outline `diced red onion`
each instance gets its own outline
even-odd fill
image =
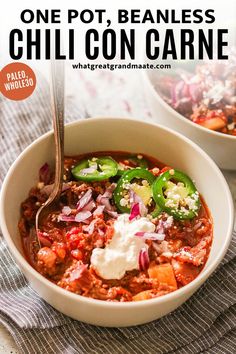
[[[134,203],[136,204],[133,204],[131,208],[131,212],[129,218],[130,222],[132,220],[138,216],[140,216],[140,212],[139,203]]]
[[[165,234],[154,233],[150,232],[138,232],[134,234],[136,235],[134,236],[137,236],[147,240],[159,241],[163,241],[165,238]]]
[[[104,236],[104,232],[99,228],[98,227],[98,232],[100,236]]]
[[[111,217],[116,218],[118,217],[118,213],[115,211],[113,211],[105,209],[105,212],[111,216]]]
[[[46,194],[48,196],[51,194],[53,187],[54,184],[48,184],[50,185],[46,185],[39,191],[43,194]]]
[[[176,94],[175,85],[172,85],[171,88],[171,93],[170,91],[171,95],[171,102],[174,107],[177,102],[177,99]]]
[[[164,234],[165,230],[164,226],[157,226],[156,231],[156,232],[160,234]]]
[[[156,232],[160,234],[164,234],[165,233],[164,231],[172,226],[173,222],[173,217],[168,223],[168,218],[171,218],[169,217],[168,216],[167,220],[160,219],[158,222],[156,229]]]
[[[186,83],[185,82],[181,93],[180,94],[180,98],[191,98],[189,92],[189,85]]]
[[[142,216],[146,216],[148,212],[148,210],[142,201],[141,203],[140,201],[139,205],[140,215]]]
[[[97,170],[97,163],[94,163],[92,166],[81,170],[80,173],[82,173],[84,175],[91,174]]]
[[[130,202],[131,204],[138,203],[142,202],[142,199],[134,192],[132,188],[130,188],[129,193],[130,198]]]
[[[130,196],[130,199],[131,205],[136,204],[138,203],[139,205],[139,212],[140,216],[146,216],[148,212],[148,210],[144,204],[142,199],[141,199],[131,188],[129,192]],[[132,207],[131,208],[132,210]]]
[[[113,183],[105,190],[104,194],[99,194],[96,200],[98,204],[99,203],[100,204],[96,210],[95,209],[94,215],[100,215],[104,212],[105,212],[114,218],[116,218],[118,215],[111,203],[109,199],[112,198],[112,194],[115,188],[116,188],[116,184],[114,183]],[[100,208],[102,205],[103,209]]]
[[[109,210],[113,210],[113,208],[111,204],[110,205],[110,201],[108,200],[112,198],[112,194],[115,188],[116,188],[116,184],[114,183],[113,183],[108,187],[107,187],[103,195],[99,194],[97,198],[97,202],[103,205]]]
[[[202,223],[202,221],[199,221],[194,225],[193,230],[195,231],[199,228],[201,227]]]
[[[159,222],[159,223],[156,228],[156,231],[161,234],[164,233],[164,228],[163,224]]]
[[[131,205],[135,203],[134,200],[134,194],[135,194],[133,190],[133,189],[130,188],[129,191],[129,200]],[[138,203],[137,201],[136,203]]]
[[[190,85],[189,83],[189,93],[193,102],[198,102],[199,98],[201,97],[201,93],[199,84],[195,83],[191,83]]]
[[[40,182],[43,182],[44,184],[48,184],[50,180],[51,175],[50,168],[48,164],[49,163],[45,163],[39,170],[39,178]]]
[[[71,214],[72,209],[68,206],[64,206],[62,209],[62,214],[66,215],[67,216]]]
[[[89,235],[93,234],[95,225],[97,220],[98,219],[94,219],[88,226],[84,226],[83,229],[86,233],[87,231]]]
[[[80,264],[72,271],[70,276],[70,280],[73,281],[77,280],[81,278],[85,270],[86,272],[87,268],[87,265],[85,265],[81,263],[82,264]]]
[[[51,247],[52,243],[52,241],[47,233],[45,232],[38,231],[37,234],[39,240],[41,245],[47,247]]]
[[[112,183],[109,187],[107,187],[103,195],[102,196],[102,197],[109,198],[109,199],[113,197],[111,196],[114,194],[112,194],[116,187],[116,183]]]
[[[96,201],[100,204],[104,205],[106,209],[107,210],[108,210],[112,211],[113,209],[113,208],[110,202],[108,197],[102,197],[104,196],[100,194],[97,198]]]
[[[133,204],[131,208],[131,212],[129,218],[130,221],[137,217],[138,216],[142,216],[142,217],[147,215],[148,210],[147,209],[143,203],[137,203]]]
[[[174,105],[176,105],[176,104],[182,96],[182,92],[185,86],[184,80],[183,82],[182,80],[178,82],[174,87],[174,93],[175,101]]]
[[[99,194],[96,200],[98,203],[101,203],[101,201],[103,197],[101,194]]]
[[[168,245],[168,242],[166,241],[162,241],[162,242],[158,244],[158,243],[153,242],[152,245],[158,254],[167,253],[165,252],[170,252]]]
[[[76,215],[74,221],[78,222],[82,222],[88,219],[92,214],[90,211],[82,211],[77,214]]]
[[[109,198],[102,198],[101,203],[102,204],[105,206],[105,210],[107,211],[111,211],[113,210],[113,206],[111,204],[109,200]]]
[[[58,221],[70,222],[74,222],[75,220],[75,216],[72,215],[68,216],[63,214],[59,214],[58,219]]]
[[[191,83],[187,82],[187,78],[182,77],[183,80],[178,81],[177,84],[173,85],[171,89],[171,94],[172,104],[174,107],[177,106],[178,102],[183,98],[188,99],[193,102],[193,103],[198,101],[201,98],[202,94],[200,86],[198,83]]]
[[[62,214],[61,213],[58,217],[58,221],[71,222],[84,222],[93,214],[89,211],[82,211],[80,212],[74,216],[75,215],[69,215],[69,216]]]
[[[140,198],[134,191],[133,196],[134,200],[133,198],[134,202],[135,203],[143,203],[142,198],[141,200],[141,196]]]
[[[92,191],[90,188],[80,199],[78,202],[76,207],[78,211],[82,210],[84,207],[84,206],[88,204],[92,198]]]
[[[99,205],[95,210],[93,213],[94,216],[101,215],[102,215],[105,208],[105,206],[103,205]]]
[[[148,269],[149,265],[150,261],[149,263],[149,259],[148,250],[145,248],[141,249],[141,250],[139,254],[139,267],[141,271],[144,271]]]
[[[94,200],[91,200],[88,204],[83,207],[82,211],[92,211],[96,206],[96,202],[95,204]]]

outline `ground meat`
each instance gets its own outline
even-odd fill
[[[45,184],[38,183],[38,186],[31,189],[29,195],[31,197],[33,197],[37,199],[37,202],[41,204],[45,202],[47,198],[47,196],[46,196],[42,193],[42,189],[40,188],[42,184],[42,188],[44,185]]]
[[[120,287],[109,287],[105,284],[101,284],[97,283],[90,291],[87,296],[97,299],[109,301],[119,301],[123,302],[132,300],[132,295],[130,292],[123,288],[119,286]]]
[[[189,263],[183,263],[173,259],[171,263],[174,270],[174,271],[177,281],[183,285],[186,285],[192,281],[197,277],[201,270],[201,268],[195,266]]]
[[[80,183],[76,182],[78,183],[73,183],[71,188],[71,192],[75,194],[77,198],[77,202],[78,201],[78,197],[80,197],[82,193],[84,193],[90,189],[92,189],[90,184],[84,183]]]
[[[150,299],[155,298],[160,296],[165,295],[175,290],[175,289],[165,284],[160,284],[158,288],[154,288],[150,290],[146,290],[139,293],[133,296],[132,300],[134,301],[138,301]]]
[[[150,279],[145,273],[140,273],[140,274],[132,278],[128,284],[128,286],[130,290],[133,294],[136,294],[140,292],[154,288],[157,288],[159,284],[154,279]]]
[[[120,286],[118,287],[114,287],[110,288],[107,295],[109,295],[108,296],[107,300],[112,301],[119,301],[121,302],[132,301],[132,293]]]
[[[191,221],[186,220],[185,222],[181,221],[175,221],[174,224],[170,228],[166,230],[166,236],[165,240],[171,243],[174,240],[182,240],[184,245],[187,245],[192,247],[197,245],[200,241],[203,235],[210,234],[212,229],[212,225],[210,220],[205,217],[207,216],[201,217],[201,215],[202,211],[200,209],[200,213],[199,217]]]
[[[93,287],[93,283],[94,283],[96,279],[92,276],[91,272],[88,270],[88,266],[84,264],[80,261],[74,261],[72,265],[66,270],[62,278],[57,284],[61,287],[78,294],[82,294],[82,292],[85,296],[92,287]]]
[[[173,257],[177,260],[181,262],[187,263],[191,263],[196,266],[200,266],[204,264],[209,251],[209,246],[211,242],[211,238],[210,236],[206,236],[201,239],[201,240],[197,245],[191,248],[192,247],[184,247],[179,249],[179,251],[174,254]]]
[[[34,223],[35,218],[37,211],[39,207],[36,205],[37,201],[38,200],[34,197],[29,197],[26,201],[22,203],[21,208],[22,212],[22,216],[26,221],[29,225]]]
[[[84,264],[80,261],[78,262],[74,261],[72,265],[67,269],[64,275],[60,281],[56,284],[65,289],[84,296],[91,297],[96,299],[114,301],[132,301],[132,294],[127,290],[119,286],[110,287],[106,284],[103,284],[102,280],[97,277],[95,273]]]

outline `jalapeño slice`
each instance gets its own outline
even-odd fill
[[[178,170],[171,169],[167,171],[160,175],[152,185],[153,197],[155,201],[160,207],[161,209],[165,211],[176,219],[182,220],[187,219],[191,219],[198,215],[198,213],[200,206],[200,199],[199,194],[192,180],[187,175],[182,172]]]
[[[150,188],[155,179],[154,175],[152,173],[145,169],[135,168],[137,169],[132,169],[125,172],[119,180],[117,184],[116,188],[113,193],[114,202],[119,210],[124,213],[129,213],[131,209],[127,206],[123,205],[121,201],[124,197],[124,194],[126,190],[128,195],[131,185],[130,187],[131,182],[135,179],[139,179],[146,180],[150,186]]]
[[[100,157],[94,157],[90,159],[85,159],[79,162],[72,170],[72,174],[75,179],[80,180],[91,182],[106,180],[116,175],[118,169],[118,165],[116,161],[110,157],[104,156]]]

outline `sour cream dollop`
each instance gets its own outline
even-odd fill
[[[140,232],[154,232],[155,226],[148,218],[144,217],[130,221],[129,220],[129,214],[121,214],[114,223],[114,234],[112,239],[108,245],[104,249],[100,248],[95,248],[92,253],[91,258],[91,264],[99,276],[100,276],[104,279],[120,279],[125,275],[126,271],[137,269],[139,269],[139,254],[142,248],[148,249],[148,246],[142,238],[135,236],[135,233]]]

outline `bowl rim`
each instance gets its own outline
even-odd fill
[[[216,136],[222,139],[236,140],[236,136],[230,135],[231,134],[226,134],[206,128],[205,128],[200,125],[193,122],[183,115],[178,112],[173,108],[166,102],[165,101],[155,89],[147,72],[151,70],[149,69],[144,69],[142,73],[144,79],[147,83],[152,94],[167,111],[173,115],[174,115],[183,122],[184,122],[188,125],[193,128],[195,128],[204,133],[211,135]]]
[[[76,294],[64,289],[53,283],[38,272],[31,266],[15,245],[8,230],[4,215],[4,207],[5,195],[8,188],[8,181],[13,174],[15,169],[19,165],[22,158],[36,145],[43,140],[54,134],[52,130],[39,137],[24,149],[12,164],[5,177],[2,187],[0,197],[0,224],[4,238],[16,262],[25,270],[38,280],[37,281],[42,283],[56,293],[69,299],[90,305],[108,308],[136,308],[161,304],[168,301],[177,299],[186,293],[193,292],[209,277],[219,264],[223,258],[230,244],[232,236],[234,221],[234,208],[232,196],[228,185],[221,171],[215,163],[199,146],[183,135],[170,129],[156,123],[142,121],[137,119],[113,117],[114,118],[106,117],[97,117],[95,118],[83,119],[65,125],[65,129],[82,124],[83,125],[96,123],[107,120],[124,122],[132,124],[139,124],[147,126],[150,128],[157,127],[161,130],[166,131],[178,137],[194,147],[197,152],[204,156],[207,161],[214,169],[224,186],[228,205],[229,207],[229,222],[227,226],[226,235],[223,245],[219,254],[213,259],[212,264],[207,267],[209,268],[204,267],[200,274],[191,282],[183,287],[163,296],[158,297],[144,301],[130,302],[112,302],[85,297],[81,295]]]

